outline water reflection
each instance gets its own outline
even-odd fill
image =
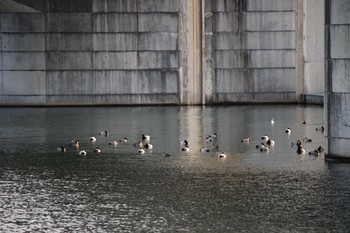
[[[314,130],[323,123],[323,109],[316,106],[305,107],[297,106],[231,106],[227,107],[144,107],[98,108],[0,108],[0,146],[5,152],[0,158],[0,232],[46,231],[51,232],[73,231],[78,232],[94,231],[107,232],[268,232],[345,232],[350,226],[348,219],[350,208],[349,165],[326,164],[323,156],[298,155],[290,143],[307,136],[313,139],[312,143],[303,143],[307,152],[324,143],[323,133]],[[220,150],[227,153],[227,159],[219,159],[215,153],[201,154],[198,150],[203,146],[205,137],[217,131]],[[140,156],[132,144],[140,140],[141,134],[150,134],[154,150]],[[269,153],[262,153],[254,147],[265,133],[277,142]],[[72,138],[77,138],[88,152],[88,156],[79,156],[76,150],[67,145]],[[119,144],[116,148],[107,144],[113,139],[119,139],[125,136],[129,138],[130,144]],[[189,153],[181,152],[178,142],[182,139],[188,139],[191,149]],[[68,147],[67,154],[57,153],[56,148],[62,144]],[[102,154],[93,154],[92,150],[96,146],[102,147]],[[252,143],[241,143],[241,139],[248,136],[252,138]],[[97,134],[104,130],[111,132],[107,138]],[[290,136],[284,133],[286,126],[293,130]],[[93,145],[88,139],[94,135],[98,140]],[[169,153],[170,157],[162,157],[163,150]],[[275,117],[275,125],[270,124],[270,117]],[[307,125],[302,124],[302,120],[307,120]]]

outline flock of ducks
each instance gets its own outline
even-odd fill
[[[218,158],[227,158],[225,152],[220,152],[218,144],[218,133],[213,133],[204,138],[204,146],[198,151],[201,153],[213,153],[217,154]],[[150,142],[151,137],[148,135],[142,134],[139,141],[132,144],[136,148],[136,153],[141,154],[145,154],[147,150],[152,152],[153,146]],[[266,133],[261,138],[261,143],[255,147],[262,152],[269,152],[271,148],[275,145],[275,141],[270,138]],[[301,154],[305,154],[306,152],[303,146],[303,143],[309,143],[313,140],[305,136],[302,140],[298,140],[292,143],[292,148],[296,148],[296,153]],[[86,156],[88,152],[84,149],[80,149],[79,140],[73,139],[68,146],[73,147],[77,150],[79,155]],[[181,152],[190,152],[189,141],[185,139],[180,141],[179,142]],[[128,137],[123,137],[123,138],[111,141],[108,144],[111,146],[116,146],[119,144],[125,144],[129,143]],[[317,156],[324,151],[324,147],[320,146],[315,149],[307,153],[311,155]],[[57,148],[57,151],[64,153],[68,151],[65,146],[61,146]],[[241,139],[241,143],[250,143],[252,140],[249,137]],[[100,136],[109,136],[109,132],[105,130],[99,133]],[[94,145],[97,141],[96,137],[93,136],[88,139]],[[101,153],[101,148],[96,146],[93,150],[93,153]],[[291,128],[285,128],[285,134],[291,134]],[[316,131],[324,132],[324,127],[322,126],[316,129]],[[271,122],[272,126],[275,122],[275,119],[272,117]],[[168,153],[163,152],[162,155],[165,156],[169,156]],[[303,124],[306,124],[307,122],[303,120]]]
[[[139,142],[133,144],[137,149],[137,153],[139,154],[143,154],[148,150],[152,150],[154,145],[150,144],[150,137],[151,136],[142,134]],[[80,141],[77,139],[72,139],[70,142],[69,146],[75,148],[78,152],[79,155],[86,156],[88,152],[84,149],[80,148]],[[129,141],[127,137],[122,137],[124,138],[114,140],[109,142],[108,144],[115,147],[119,144],[127,144]],[[63,145],[57,148],[57,152],[61,152],[63,153],[67,152],[67,148]],[[97,137],[93,136],[89,138],[89,141],[94,145],[97,141]],[[103,131],[98,134],[101,136],[105,136],[105,137],[109,136],[109,132],[106,130]],[[93,153],[101,153],[101,150],[102,151],[100,147],[96,146],[93,150]]]
[[[137,148],[136,153],[140,154],[144,154],[148,151],[152,151],[154,145],[150,143],[151,136],[149,135],[142,134],[139,141],[133,144],[134,147]],[[217,133],[212,133],[214,134],[208,135],[205,139],[205,145],[200,150],[201,153],[218,152],[218,148],[217,141],[218,136]],[[77,139],[72,139],[69,144],[69,146],[75,148],[78,152],[79,155],[86,156],[88,152],[84,149],[80,148],[80,141]],[[180,146],[180,150],[184,152],[188,152],[190,151],[188,139],[179,141]],[[116,146],[119,144],[127,144],[129,141],[127,137],[123,137],[122,139],[110,141],[108,144],[111,146]],[[59,147],[58,146],[57,151],[63,153],[67,152],[67,148],[63,145]],[[93,145],[98,141],[96,137],[93,136],[88,139]],[[93,153],[101,153],[102,149],[96,146],[93,150]],[[100,136],[107,136],[110,134],[106,130],[99,133]],[[223,152],[218,153],[218,158],[226,158],[226,154]],[[163,151],[162,156],[169,156],[171,155]]]
[[[261,137],[262,143],[257,145],[256,144],[256,148],[260,150],[262,152],[268,152],[272,146],[273,147],[275,145],[275,141],[269,138],[270,137],[266,134]],[[306,152],[304,148],[303,143],[311,143],[313,139],[306,137],[305,137],[301,140],[297,140],[296,142],[292,142],[291,146],[293,147],[291,148],[296,148],[296,153],[299,154],[305,154]],[[315,149],[307,153],[311,155],[317,156],[324,151],[324,147],[320,145]],[[324,132],[324,126],[316,127],[316,131]],[[290,129],[289,127],[285,129],[285,133],[289,135],[291,134],[291,127]],[[251,142],[250,138],[245,138],[240,141],[244,142]],[[275,122],[275,120],[273,117],[271,121],[272,126]],[[302,124],[307,124],[307,121],[303,120]]]

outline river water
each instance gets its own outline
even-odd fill
[[[251,106],[189,107],[117,107],[41,108],[0,108],[0,232],[350,232],[350,166],[346,164],[325,164],[323,153],[317,156],[307,154],[324,143],[324,134],[315,129],[323,124],[323,108],[318,106],[274,105]],[[139,141],[142,134],[150,135],[154,149],[139,155],[133,143]],[[217,135],[216,144],[220,146],[218,152],[200,153],[200,149],[206,145],[205,138],[216,131]],[[260,152],[256,147],[264,134],[268,134],[276,143],[268,152]],[[290,144],[305,137],[311,138],[312,142],[303,142],[306,154],[299,155]],[[78,150],[68,144],[74,138],[80,140],[80,147],[88,151],[86,156],[79,155]],[[189,141],[190,152],[182,152],[179,141],[185,139]],[[125,137],[129,139],[128,144],[109,145],[110,141]],[[67,148],[67,153],[60,153],[55,149],[63,145]],[[92,153],[96,145],[103,151],[99,154]],[[242,143],[241,139],[250,136],[251,143]],[[98,134],[105,129],[110,133],[107,137]],[[223,151],[228,156],[223,159],[216,156]],[[94,144],[88,140],[93,135],[97,140]],[[287,127],[291,128],[291,134],[284,133]],[[275,125],[270,123],[271,117],[275,117]],[[164,151],[170,156],[162,156]]]

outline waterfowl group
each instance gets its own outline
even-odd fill
[[[203,144],[199,151],[201,153],[213,154],[220,158],[226,158],[227,156],[225,152],[220,150],[218,144],[219,140],[218,134],[215,132],[203,138]],[[105,142],[110,134],[107,130],[103,130],[98,134],[107,138],[102,140],[92,136],[88,140],[94,145],[94,148],[91,148],[91,152],[98,154],[103,150],[99,147],[103,141],[109,145],[120,148],[123,145],[117,146],[122,143],[125,148],[129,144],[129,140],[126,136],[109,142]],[[154,147],[151,143],[151,136],[146,134],[140,134],[139,141],[135,143],[131,143],[131,146],[137,147],[133,150],[138,154],[152,153],[155,154],[153,151]],[[266,133],[260,137],[260,143],[256,145],[257,149],[262,152],[268,152],[275,146],[275,141],[271,139],[269,135]],[[305,149],[302,143],[312,143],[312,139],[305,136],[305,137],[292,143],[292,147],[296,147],[296,154],[306,154]],[[69,145],[77,150],[77,154],[85,156],[89,153],[84,149],[78,149],[81,147],[80,142],[78,139],[75,138],[70,141]],[[190,152],[190,144],[187,139],[183,139],[178,141],[179,146],[179,151],[184,152]],[[307,154],[316,156],[320,155],[324,149],[321,145],[317,148],[312,150]],[[244,143],[246,143],[249,147],[249,143],[253,141],[254,137],[246,137],[239,140]],[[57,152],[67,152],[67,148],[63,145],[57,148]],[[292,136],[290,127],[286,127],[284,132]],[[324,127],[322,126],[316,129],[316,131],[322,131],[323,133]],[[170,156],[165,152],[159,153],[164,157]],[[271,124],[275,124],[275,118],[270,118]],[[302,124],[306,124],[306,120],[304,120]],[[275,126],[270,129],[276,129]],[[85,149],[87,144],[84,144]],[[306,146],[307,149],[310,146]],[[288,136],[289,141],[290,136]]]

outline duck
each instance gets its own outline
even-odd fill
[[[218,158],[226,158],[226,154],[223,152],[221,152],[218,156]]]
[[[272,146],[275,144],[275,141],[270,139],[270,137],[266,142],[267,145]]]
[[[145,152],[145,150],[141,148],[139,149],[138,149],[137,153],[140,154],[144,154]]]
[[[206,143],[209,144],[214,142],[214,140],[211,136],[207,136],[205,140]]]
[[[205,140],[206,143],[212,143],[217,140],[218,136],[218,134],[214,132],[213,134],[207,136]]]
[[[87,155],[87,152],[83,149],[79,151],[79,155],[83,155],[83,156]]]
[[[99,133],[101,134],[99,135],[104,136],[108,136],[109,134],[107,130],[105,130]]]
[[[305,154],[305,149],[301,146],[303,145],[298,145],[297,153],[300,154]]]
[[[309,137],[304,137],[303,140],[303,142],[312,142],[312,139],[308,138]]]
[[[93,143],[97,142],[96,141],[96,137],[90,137],[89,140]]]
[[[143,142],[141,141],[138,142],[133,144],[135,146],[133,147],[143,148]]]
[[[92,151],[95,153],[101,153],[101,149],[98,147],[97,147]]]
[[[290,134],[291,133],[291,129],[289,127],[285,129],[285,133]]]
[[[242,142],[248,143],[252,140],[248,137],[246,138],[241,139],[241,143]]]
[[[66,152],[66,148],[63,146],[59,147],[57,149],[58,152],[64,152],[62,153]]]
[[[270,150],[268,146],[266,144],[262,143],[259,145],[257,145],[257,148],[262,152],[268,152]]]
[[[178,143],[182,146],[188,146],[188,141],[186,140],[182,140]]]
[[[270,121],[272,125],[275,123],[275,119],[273,118],[271,118]]]
[[[143,142],[150,142],[150,136],[148,135],[142,134],[141,138]]]
[[[308,154],[311,155],[318,156],[320,152],[316,149],[314,150],[309,152]]]
[[[266,134],[262,136],[261,139],[266,142],[267,141],[269,140],[269,136]]]
[[[128,143],[128,138],[127,137],[124,137],[118,141],[121,143]]]
[[[74,148],[78,149],[80,144],[79,145],[79,140],[75,139],[72,139],[71,142],[71,146],[76,147]]]
[[[322,127],[318,127],[317,126],[316,131],[321,131],[323,134],[324,130],[324,126],[320,126]]]
[[[207,139],[209,137],[214,138],[214,139],[218,137],[218,135],[215,131],[213,134],[209,135],[208,135]]]
[[[188,145],[184,145],[186,146],[182,147],[181,151],[188,152],[189,152],[190,149],[189,149]]]
[[[324,147],[322,147],[321,145],[316,149],[320,152],[323,152],[324,151]]]
[[[118,141],[116,140],[109,142],[109,145],[117,146],[118,145]]]
[[[148,143],[147,142],[144,146],[145,149],[152,150],[153,149],[153,145]]]
[[[210,149],[206,148],[207,147],[202,147],[200,150],[201,153],[206,153],[210,152]]]
[[[307,124],[307,121],[305,120],[301,123],[303,124]]]
[[[298,140],[294,143],[293,141],[291,145],[293,148],[298,146],[302,145],[301,141],[299,140]]]

